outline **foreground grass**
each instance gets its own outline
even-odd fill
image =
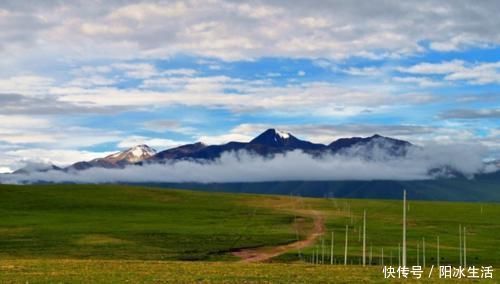
[[[357,266],[317,266],[302,264],[250,264],[219,262],[184,262],[150,261],[74,260],[9,260],[0,262],[0,283],[385,283],[389,282],[384,277],[380,267],[373,267],[365,268]],[[432,279],[412,280],[392,280],[391,283],[443,283],[469,283],[468,279],[450,279],[446,281],[437,278],[437,273]],[[494,279],[490,281],[482,279],[479,283],[496,283]]]
[[[401,240],[401,201],[297,198],[289,196],[266,196],[196,192],[111,185],[72,185],[10,186],[0,185],[0,283],[145,283],[167,282],[178,283],[206,282],[247,283],[263,282],[284,283],[301,283],[384,282],[380,262],[397,265],[398,244]],[[422,238],[426,238],[426,261],[428,266],[437,262],[436,237],[440,236],[440,264],[458,265],[458,225],[467,226],[467,260],[468,265],[499,267],[500,263],[500,204],[490,203],[424,202],[409,201],[408,218],[408,265],[416,265],[416,247],[420,245],[420,264],[422,264]],[[325,262],[329,262],[329,248],[331,232],[335,232],[334,258],[336,263],[343,263],[345,227],[349,227],[348,263],[353,266],[307,265],[313,251],[322,252],[321,239],[313,246],[297,251],[289,251],[264,264],[248,264],[236,263],[232,251],[242,248],[258,247],[264,250],[301,239],[311,233],[311,211],[319,212],[325,219]],[[364,209],[367,210],[367,228],[368,248],[372,248],[372,266],[365,268],[357,266],[361,258],[360,228]]]
[[[206,260],[231,258],[230,251],[240,248],[282,244],[295,240],[297,236],[292,229],[293,216],[273,208],[246,205],[247,201],[255,197],[249,195],[219,194],[108,185],[4,186],[0,187],[0,259],[33,258],[79,258],[151,260]],[[276,205],[282,202],[280,198],[268,197]]]

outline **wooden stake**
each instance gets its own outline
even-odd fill
[[[322,238],[322,258],[321,263],[324,264],[325,258],[325,247],[324,238]]]
[[[424,269],[426,265],[425,248],[425,239],[423,236],[422,240],[423,244],[422,242],[423,248],[422,246],[423,252],[423,265]]]
[[[364,267],[366,264],[366,210],[364,210],[363,221],[363,246],[362,259],[362,263]]]
[[[315,247],[313,248],[312,257],[312,263],[315,264]]]
[[[346,225],[345,238],[345,244],[344,261],[344,265],[347,265],[347,260],[348,244],[348,225]]]
[[[466,239],[466,228],[464,225],[463,230],[463,259],[464,257],[463,261],[464,267],[467,267],[467,257],[466,250],[467,252]]]
[[[437,236],[437,265],[439,268],[440,264],[440,251],[439,244],[440,246],[439,240],[439,236]]]
[[[333,262],[333,257],[334,241],[334,231],[332,231],[331,234],[331,243],[330,258],[330,263],[332,266]]]
[[[419,243],[417,243],[417,266],[419,266]]]
[[[407,266],[407,262],[406,239],[406,190],[404,190],[403,209],[403,242],[402,247],[403,245],[402,252],[402,266],[405,267]]]
[[[463,265],[462,260],[463,260],[462,253],[462,231],[461,224],[459,224],[459,265],[461,266]]]

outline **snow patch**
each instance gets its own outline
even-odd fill
[[[290,136],[291,135],[287,132],[279,130],[275,130],[277,135],[283,139],[288,139]]]

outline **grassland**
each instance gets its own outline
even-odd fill
[[[470,279],[439,279],[437,273],[433,273],[430,279],[425,275],[419,280],[411,277],[406,279],[385,279],[379,266],[364,267],[356,266],[324,266],[316,265],[272,263],[258,264],[218,262],[189,262],[167,261],[128,261],[106,260],[11,260],[0,262],[0,283],[389,283],[458,283],[478,283]],[[481,279],[479,283],[497,283],[495,279]],[[428,275],[428,269],[424,272]]]
[[[81,282],[85,283],[202,282],[273,282],[283,283],[383,282],[380,253],[384,249],[384,264],[397,263],[397,251],[401,236],[402,202],[391,200],[321,199],[255,195],[210,193],[110,185],[68,185],[14,186],[0,185],[0,283],[26,283]],[[500,265],[500,205],[493,203],[463,203],[410,201],[408,215],[408,264],[416,265],[416,243],[420,242],[419,260],[422,265],[422,238],[426,238],[426,263],[436,264],[436,237],[440,236],[440,263],[457,265],[459,258],[458,224],[467,227],[467,259],[469,265]],[[348,263],[353,266],[308,264],[314,250],[321,250],[321,237],[310,247],[289,251],[262,264],[240,263],[232,253],[237,249],[250,248],[266,251],[276,246],[307,238],[313,231],[312,211],[319,212],[324,221],[325,262],[329,263],[329,248],[331,232],[335,232],[334,261],[343,264],[345,225],[349,226]],[[372,249],[372,266],[365,268],[357,266],[362,255],[359,229],[362,223],[363,210],[367,210],[367,243]]]
[[[244,196],[168,190],[161,190],[108,185],[104,186],[92,186],[58,185],[56,186],[0,186],[0,255],[0,259],[35,258],[76,258],[165,260],[202,260],[232,258],[228,252],[240,248],[286,243],[294,240],[296,236],[290,227],[293,220],[292,216],[279,211],[266,208],[246,205],[248,201]]]
[[[500,218],[500,204],[489,203],[433,202],[410,201],[409,206],[407,232],[408,264],[417,265],[417,244],[419,248],[419,264],[422,264],[422,242],[424,237],[426,244],[426,264],[437,264],[437,237],[440,237],[440,264],[446,264],[459,265],[459,225],[466,227],[467,237],[467,256],[468,264],[478,264],[500,266]],[[402,201],[347,199],[308,199],[308,205],[325,214],[327,233],[325,237],[325,244],[330,245],[332,230],[335,234],[334,254],[337,261],[343,263],[345,232],[345,226],[349,224],[349,238],[348,263],[359,264],[362,256],[362,241],[359,236],[362,225],[363,210],[367,210],[367,255],[372,247],[372,264],[381,264],[382,248],[384,252],[384,264],[390,264],[392,255],[392,263],[397,265],[398,259],[398,245],[401,241],[402,231]],[[292,261],[298,258],[298,252],[291,252],[278,258],[277,261]],[[311,256],[314,246],[309,249],[301,252],[306,258]],[[315,248],[320,249],[320,240]]]

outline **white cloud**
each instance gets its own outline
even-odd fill
[[[44,117],[12,115],[8,116],[4,115],[0,115],[0,120],[7,122],[0,125],[0,142],[18,146],[27,147],[44,147],[48,149],[70,149],[93,146],[98,144],[118,141],[122,138],[122,134],[118,131],[101,130],[75,126],[66,125],[62,122]]]
[[[192,76],[196,74],[197,72],[197,71],[193,69],[181,68],[179,69],[170,69],[164,70],[161,72],[163,75],[170,76]]]
[[[22,6],[0,5],[1,17],[0,24],[4,27],[0,33],[2,55],[10,54],[14,58],[20,58],[23,53],[36,51],[40,57],[50,53],[72,58],[114,58],[129,59],[149,57],[164,58],[178,53],[220,58],[228,60],[273,56],[304,58],[343,58],[351,56],[362,56],[371,58],[420,52],[425,49],[419,44],[424,41],[430,42],[430,48],[440,50],[455,50],[470,46],[483,46],[499,44],[500,38],[497,29],[500,23],[496,16],[499,3],[487,1],[472,5],[467,1],[456,1],[451,5],[445,2],[432,0],[408,2],[390,1],[377,4],[377,9],[356,1],[315,1],[314,5],[303,1],[269,1],[265,3],[258,1],[241,3],[221,0],[211,1],[179,1],[130,3],[121,1],[107,1],[98,5],[89,5],[84,1],[73,1],[69,4],[50,1],[38,4],[36,9],[29,9],[30,5]]]
[[[0,125],[0,129],[7,129],[12,130],[29,128],[34,129],[46,128],[50,126],[50,122],[48,119],[44,118],[37,117],[25,115],[0,115],[0,121],[5,122]]]
[[[216,145],[223,144],[234,141],[237,142],[248,142],[254,138],[253,136],[239,133],[236,132],[238,131],[231,131],[231,133],[219,135],[204,135],[197,138],[197,141],[199,141],[209,145]]]
[[[155,66],[152,65],[147,63],[117,63],[112,65],[113,68],[123,71],[127,77],[131,78],[142,79],[149,78],[155,76],[157,76],[159,73]]]
[[[307,26],[305,27],[313,29],[320,28],[326,28],[330,26],[331,24],[328,20],[322,17],[305,17],[298,20],[301,25]]]
[[[359,68],[351,67],[344,70],[339,70],[350,75],[359,76],[377,76],[382,74],[383,72],[379,68],[373,67],[365,67]],[[321,64],[318,66],[320,66],[325,63],[320,63],[322,62],[316,64]]]
[[[428,75],[444,75],[443,79],[449,81],[464,81],[473,84],[479,84],[477,85],[496,83],[496,84],[500,83],[500,62],[484,63],[486,62],[474,63],[470,63],[459,60],[453,60],[453,61],[434,63],[422,63],[406,68],[399,68],[398,70],[405,73]],[[416,77],[405,77],[410,79],[398,78],[400,80],[411,80]],[[432,82],[427,78],[422,78],[419,80],[425,80],[428,82]]]
[[[98,107],[105,108],[118,107],[139,109],[149,107],[169,106],[173,105],[194,106],[201,106],[211,108],[222,108],[237,112],[260,111],[266,110],[278,113],[310,113],[318,115],[347,116],[356,115],[369,109],[373,110],[382,108],[396,104],[401,105],[407,104],[424,103],[428,101],[428,95],[416,94],[399,94],[389,85],[365,86],[353,87],[324,82],[312,82],[291,84],[283,86],[272,86],[269,80],[246,80],[222,76],[210,76],[208,77],[172,77],[152,78],[144,80],[139,89],[97,88],[92,89],[71,87],[58,87],[52,89],[52,94],[57,95],[61,102],[81,107]],[[226,90],[235,90],[237,94],[231,93]]]
[[[452,60],[452,61],[436,63],[420,63],[416,65],[406,68],[399,68],[398,70],[402,72],[414,74],[448,74],[463,70],[465,62],[461,60]]]
[[[17,94],[17,93],[25,95],[36,95],[45,94],[49,91],[55,81],[51,78],[33,75],[23,75],[21,76],[15,76],[4,79],[0,78],[0,94]]]
[[[91,160],[97,158],[107,156],[113,152],[99,152],[83,151],[63,149],[48,149],[32,148],[30,149],[23,149],[11,151],[7,152],[6,154],[18,160],[21,164],[29,162],[39,162],[47,164],[53,164],[59,166],[67,166],[73,163],[80,161],[86,161]]]
[[[97,75],[91,75],[89,76],[81,77],[77,77],[67,83],[68,86],[86,87],[103,86],[110,86],[116,84],[118,81],[114,79],[108,77]]]
[[[473,66],[448,74],[445,78],[446,80],[455,81],[467,81],[476,84],[480,85],[484,84],[495,83],[500,84],[500,62],[495,62],[493,63],[486,63],[476,64]]]
[[[185,141],[177,141],[169,139],[154,138],[141,136],[131,136],[126,138],[118,143],[118,147],[123,149],[127,149],[135,146],[144,144],[154,148],[157,150],[161,151],[166,149],[171,148],[185,144],[189,143]]]
[[[443,85],[443,82],[435,81],[431,79],[424,77],[395,77],[394,76],[393,81],[403,83],[410,83],[419,85],[421,87],[434,87]]]

